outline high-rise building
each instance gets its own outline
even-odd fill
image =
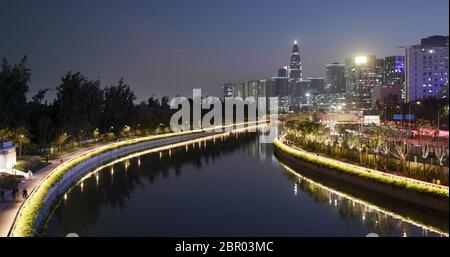
[[[376,84],[379,85],[383,83],[384,83],[385,79],[384,77],[385,71],[385,60],[383,59],[376,59],[375,62],[375,66],[376,80]]]
[[[440,36],[434,36],[432,37],[421,39],[421,45],[416,45],[405,48],[406,58],[406,101],[410,102],[429,97],[435,97],[438,95],[442,88],[448,85],[449,62],[448,41],[448,37]]]
[[[224,84],[223,89],[223,97],[232,97],[233,95],[233,84],[229,83],[225,83],[227,84]]]
[[[366,56],[359,56],[348,58],[346,60],[345,66],[346,88],[346,92],[348,104],[348,108],[358,110],[371,108],[371,92],[374,86],[382,83],[383,72],[382,63],[380,59],[377,60],[375,55],[368,55]]]
[[[309,77],[305,79],[309,81],[310,81],[310,93],[321,93],[325,91],[325,78],[321,77]]]
[[[406,97],[406,93],[405,72],[405,57],[403,56],[389,56],[385,58],[384,73],[384,84],[389,85],[399,85],[401,88],[401,96],[402,102],[404,102]]]
[[[224,97],[238,97],[245,98],[244,91],[244,84],[242,83],[228,83],[224,85]]]
[[[397,105],[401,103],[401,89],[402,89],[401,85],[397,84],[383,84],[381,85],[377,85],[373,88],[372,93],[372,98],[371,105],[372,103],[372,108],[382,107],[386,105]]]
[[[320,110],[326,110],[324,111],[330,110],[335,111],[344,110],[346,105],[346,98],[345,93],[341,92],[325,92],[327,93],[323,93],[313,94],[311,97],[311,105],[314,107],[311,109]]]
[[[284,67],[283,67],[279,69],[278,68],[278,73],[277,77],[288,77],[288,67],[286,66]]]
[[[448,47],[449,45],[449,36],[435,35],[436,36],[431,36],[426,38],[422,38],[421,41],[421,46],[424,47]]]
[[[306,94],[310,94],[311,88],[311,81],[303,79],[304,80],[293,82],[291,82],[290,89],[291,100],[291,104],[294,106],[299,106],[303,104],[306,104]]]
[[[294,81],[301,80],[302,78],[302,66],[299,48],[297,41],[294,41],[294,43],[291,54],[289,69],[289,79]]]
[[[325,87],[326,91],[331,92],[345,92],[345,65],[337,63],[334,63],[326,65],[326,72]]]

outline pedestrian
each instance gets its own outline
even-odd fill
[[[12,195],[11,193],[12,199],[13,200],[15,200],[16,196],[16,190],[14,187],[12,190]]]
[[[4,200],[5,194],[3,189],[0,189],[0,201],[3,202]]]
[[[22,192],[23,199],[25,200],[28,196],[27,190],[25,187]]]

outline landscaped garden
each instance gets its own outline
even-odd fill
[[[392,127],[387,125],[362,127],[358,124],[324,124],[314,121],[308,117],[297,117],[294,119],[290,119],[284,122],[285,126],[285,143],[312,152],[321,154],[336,159],[350,163],[394,174],[413,178],[442,185],[448,185],[448,147],[433,144],[432,139],[424,137],[420,146],[414,146],[398,139],[396,130]]]

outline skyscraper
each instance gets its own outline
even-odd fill
[[[368,55],[366,56],[359,56],[348,58],[347,57],[345,66],[346,90],[347,100],[349,104],[349,108],[358,110],[371,108],[371,92],[374,86],[382,83],[381,79],[383,69],[379,66],[383,63],[373,55]]]
[[[448,37],[440,36],[434,36],[420,40],[422,45],[416,45],[406,48],[406,101],[411,102],[420,99],[437,96],[443,87],[448,85],[449,60],[448,43]]]
[[[423,47],[448,47],[449,45],[449,36],[435,35],[436,36],[431,36],[426,38],[422,38],[421,40],[421,44],[419,44]]]
[[[334,63],[326,65],[326,72],[325,87],[328,92],[345,92],[345,65],[337,63]]]
[[[286,66],[284,67],[283,67],[279,69],[278,68],[278,73],[277,77],[288,77],[288,67]]]
[[[291,54],[289,69],[289,80],[296,81],[301,80],[302,78],[302,66],[300,54],[299,49],[299,47],[296,40],[294,43]]]
[[[385,58],[384,75],[384,84],[389,85],[399,85],[401,88],[402,101],[405,101],[406,94],[404,93],[406,92],[405,85],[406,87],[405,80],[405,57],[403,56],[389,56]]]
[[[325,79],[322,77],[309,77],[305,79],[309,81],[310,81],[310,93],[314,94],[315,93],[323,93],[325,89]]]

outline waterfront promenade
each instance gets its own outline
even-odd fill
[[[56,168],[63,162],[68,160],[82,155],[98,147],[102,147],[112,143],[105,144],[89,147],[66,154],[55,160],[51,160],[49,165],[46,166],[34,173],[32,177],[28,178],[24,178],[18,187],[19,193],[15,200],[12,200],[11,191],[7,189],[5,196],[5,201],[0,203],[0,237],[4,237],[8,236],[9,231],[19,210],[19,209],[23,202],[22,194],[22,190],[26,188],[29,194],[37,186],[43,177],[44,177]]]

